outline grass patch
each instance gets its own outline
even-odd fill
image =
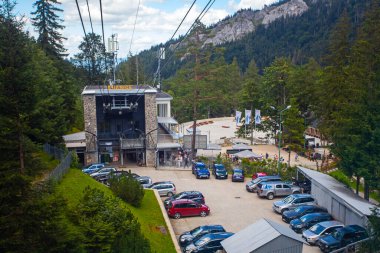
[[[342,183],[351,188],[356,192],[356,181],[354,180],[352,180],[340,170],[337,170],[330,173],[328,174],[331,176]],[[380,197],[378,193],[376,192],[370,192],[370,198],[375,200],[378,202],[380,202]],[[364,192],[364,186],[361,184],[359,184],[359,192]]]
[[[162,213],[153,191],[146,190],[141,206],[138,208],[132,206],[127,203],[123,202],[125,204],[125,208],[128,208],[139,221],[141,225],[141,231],[150,242],[152,251],[158,253],[162,252],[165,253],[176,252],[168,230],[165,223]],[[78,203],[83,194],[83,190],[88,186],[101,190],[107,195],[113,195],[113,192],[108,188],[102,184],[97,182],[87,175],[76,169],[71,169],[65,176],[57,188],[58,193],[62,194],[67,201],[69,208],[75,207]],[[165,227],[166,234],[162,233],[162,228]]]

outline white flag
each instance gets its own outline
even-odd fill
[[[245,125],[249,125],[251,118],[251,110],[245,110]]]
[[[236,111],[236,117],[235,115],[236,125],[240,122],[242,113],[241,111]]]
[[[261,124],[261,114],[260,110],[255,109],[255,124]]]

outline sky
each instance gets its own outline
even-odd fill
[[[117,34],[119,45],[118,58],[126,58],[129,51],[133,55],[152,46],[168,41],[172,36],[194,0],[102,0],[103,17],[105,37],[106,41],[113,34]],[[79,51],[78,46],[83,39],[84,35],[75,0],[60,0],[61,4],[59,8],[63,9],[62,17],[65,28],[61,32],[66,39],[64,45],[71,57]],[[261,9],[265,5],[269,5],[279,0],[215,0],[214,4],[201,20],[206,25],[211,25],[243,8]],[[33,4],[36,0],[16,0],[17,4],[15,10],[18,15],[24,16],[25,24],[25,30],[29,31],[33,36],[37,36],[30,21],[31,16],[30,12],[34,11]],[[174,38],[185,34],[201,11],[207,4],[209,0],[197,0]],[[87,0],[89,5],[94,33],[102,35],[100,8],[99,0]],[[91,32],[91,28],[86,0],[78,0],[78,1],[86,32],[87,33]]]

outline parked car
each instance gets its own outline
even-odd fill
[[[201,226],[197,227],[190,231],[185,232],[179,236],[179,245],[184,248],[185,247],[202,236],[206,234],[220,232],[225,232],[225,229],[220,225],[203,225],[205,226]]]
[[[283,212],[297,208],[298,206],[305,205],[315,205],[318,203],[317,202],[312,195],[308,194],[293,194],[279,201],[275,201],[273,204],[273,210],[278,213],[282,214]]]
[[[164,200],[164,204],[165,208],[168,208],[170,201],[182,199],[189,199],[200,204],[204,204],[206,202],[202,193],[198,191],[185,191],[180,193],[179,193],[172,196]]]
[[[297,233],[301,233],[303,230],[307,230],[308,229],[312,226],[316,224],[324,221],[328,221],[333,220],[333,217],[328,213],[323,212],[325,213],[315,213],[307,214],[299,218],[300,219],[295,219],[290,222],[290,228]]]
[[[264,172],[256,172],[258,173],[254,173],[252,176],[252,178],[253,180],[257,178],[266,176],[268,175]]]
[[[244,170],[239,168],[235,168],[233,169],[232,178],[232,182],[244,182]]]
[[[212,171],[212,172],[214,175],[216,179],[226,179],[228,178],[228,174],[226,169],[225,168],[223,164],[213,164]]]
[[[193,162],[192,165],[192,174],[195,174],[198,169],[202,168],[206,168],[206,165],[202,162]]]
[[[292,210],[286,211],[282,213],[282,220],[287,223],[290,223],[291,220],[302,217],[302,216],[307,214],[310,213],[327,212],[327,210],[326,208],[315,205],[302,205]]]
[[[257,190],[257,184],[261,183],[262,182],[266,182],[281,181],[281,177],[276,175],[277,176],[269,176],[259,177],[253,180],[249,181],[246,185],[246,190],[249,192],[256,192]]]
[[[324,221],[326,222],[321,222],[314,225],[310,228],[307,230],[303,231],[303,233],[302,238],[307,241],[310,245],[315,245],[319,238],[322,236],[330,234],[337,229],[340,228],[344,227],[344,224],[338,221]]]
[[[199,216],[204,217],[208,215],[210,211],[209,207],[208,206],[204,204],[200,204],[188,199],[179,199],[181,200],[176,200],[170,201],[167,210],[169,216],[178,219],[182,217],[189,216]]]
[[[160,196],[166,196],[170,197],[176,194],[176,189],[175,184],[170,181],[163,181],[159,182],[156,182],[146,187],[148,188],[157,190]]]
[[[260,197],[265,197],[271,201],[274,197],[285,196],[292,194],[299,194],[301,191],[300,187],[290,184],[292,183],[284,182],[262,182],[264,183],[259,183],[257,187],[258,189],[256,194]]]
[[[111,172],[115,172],[117,171],[116,168],[110,167],[105,167],[96,172],[89,175],[95,179],[99,178],[103,176],[109,175]]]
[[[321,236],[317,242],[317,246],[318,245],[322,252],[330,252],[337,249],[344,247],[349,244],[368,238],[368,234],[366,230],[362,227],[358,225],[349,225],[342,228],[337,229],[330,234],[329,235]]]
[[[86,173],[84,174],[89,174],[94,173],[101,169],[105,166],[104,163],[99,163],[97,164],[92,164],[82,169],[82,172]]]
[[[152,186],[152,179],[148,176],[139,176],[135,178],[143,187],[144,188],[148,188],[151,184]]]
[[[195,175],[197,179],[204,178],[208,178],[206,179],[210,178],[210,174],[209,170],[205,167],[197,167],[199,168],[195,171]]]
[[[221,244],[221,241],[228,238],[234,234],[235,233],[225,232],[221,232],[217,233],[213,233],[207,234],[201,237],[193,243],[189,244],[185,249],[184,252],[187,253],[208,253],[215,252],[219,250],[223,250],[223,248]]]

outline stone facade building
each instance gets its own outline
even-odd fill
[[[174,152],[180,147],[174,129],[178,123],[171,117],[170,110],[170,103],[173,98],[169,95],[149,86],[114,85],[112,86],[86,86],[82,93],[84,113],[85,133],[86,147],[84,157],[84,162],[86,165],[100,162],[110,163],[116,165],[125,165],[129,163],[151,166],[157,166],[159,161],[159,155],[161,151]]]

